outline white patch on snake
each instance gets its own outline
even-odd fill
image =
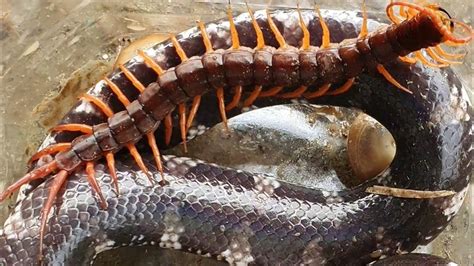
[[[249,226],[244,224],[238,229],[236,229],[229,233],[229,244],[226,249],[217,256],[222,258],[220,259],[224,259],[231,265],[247,265],[254,261],[251,251],[251,246],[249,240],[254,234],[254,232]]]
[[[255,260],[251,254],[251,248],[249,242],[243,237],[235,237],[231,242],[227,249],[220,254],[230,265],[247,265]]]
[[[323,195],[325,195],[326,199],[326,203],[328,204],[332,204],[339,203],[343,202],[343,198],[338,195],[340,194],[336,191],[323,191]]]
[[[454,217],[461,207],[468,190],[468,186],[465,187],[465,188],[456,194],[451,198],[446,199],[445,203],[447,203],[447,205],[443,210],[443,214],[448,217],[447,218],[449,222],[453,217]]]
[[[319,237],[316,237],[307,244],[303,252],[302,257],[303,265],[325,265],[326,263],[327,262],[322,253],[324,249],[318,244],[323,240]]]
[[[258,192],[262,192],[271,195],[273,194],[275,189],[279,187],[280,187],[280,183],[275,179],[273,179],[270,175],[262,174],[256,174],[252,176],[254,177],[255,187],[256,188]]]
[[[171,213],[165,213],[163,220],[165,227],[165,231],[161,237],[160,240],[159,246],[163,248],[171,248],[179,250],[183,247],[179,242],[179,237],[184,233],[185,229],[181,222],[181,218],[175,213],[169,212]]]
[[[111,240],[108,240],[100,244],[95,247],[95,253],[98,254],[105,251],[113,249],[115,245],[115,241]]]

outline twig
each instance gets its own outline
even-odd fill
[[[368,187],[366,190],[367,193],[397,197],[403,198],[422,199],[445,197],[454,195],[457,192],[444,190],[434,191],[425,191],[408,189],[388,187],[375,185],[376,186]]]

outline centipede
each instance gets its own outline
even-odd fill
[[[215,92],[220,119],[227,124],[227,113],[235,109],[251,106],[260,99],[283,99],[287,100],[303,98],[311,101],[323,97],[337,97],[348,92],[362,73],[379,73],[398,93],[410,95],[412,91],[392,75],[386,65],[396,61],[412,64],[419,62],[425,66],[439,68],[461,63],[460,59],[465,55],[447,51],[446,46],[458,47],[468,44],[474,33],[468,25],[452,18],[446,10],[435,4],[414,4],[406,2],[390,2],[385,9],[391,24],[371,32],[367,28],[367,15],[363,7],[363,20],[358,36],[335,43],[331,42],[331,33],[318,7],[309,12],[296,8],[301,35],[300,46],[290,45],[279,28],[270,10],[254,12],[247,6],[248,12],[243,21],[235,22],[231,5],[227,9],[227,19],[222,26],[228,28],[230,40],[227,48],[213,42],[215,35],[215,24],[208,24],[198,21],[196,28],[192,30],[192,38],[199,40],[199,46],[189,46],[190,42],[180,35],[172,35],[163,44],[144,50],[137,50],[137,55],[127,63],[118,65],[118,70],[105,77],[87,93],[82,96],[76,106],[85,106],[94,111],[87,123],[68,118],[52,129],[51,137],[56,140],[34,154],[29,161],[33,169],[8,187],[0,196],[0,203],[24,185],[39,180],[51,179],[52,184],[46,201],[41,212],[39,236],[39,251],[43,250],[43,241],[47,227],[48,218],[56,198],[72,173],[83,170],[87,173],[87,180],[102,209],[109,207],[96,178],[95,165],[104,160],[112,178],[116,193],[120,194],[120,186],[116,173],[115,153],[127,149],[135,163],[148,178],[151,185],[166,186],[165,170],[155,134],[159,130],[164,130],[164,144],[169,146],[173,133],[174,123],[178,123],[181,144],[186,151],[186,135],[200,109],[201,96]],[[155,180],[146,165],[136,145],[142,139],[146,141],[152,152],[156,167],[161,174],[161,180]],[[243,35],[238,28],[245,23],[250,24],[253,30],[252,35]],[[47,156],[54,158],[47,163],[37,163]],[[165,53],[170,57],[163,60]]]

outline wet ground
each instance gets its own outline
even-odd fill
[[[118,50],[132,40],[151,33],[167,34],[184,30],[195,25],[195,20],[208,21],[225,16],[225,1],[175,1],[141,0],[122,1],[116,0],[67,0],[36,0],[26,1],[0,0],[0,100],[0,190],[6,185],[17,179],[24,174],[27,159],[35,152],[48,130],[70,107],[80,93],[88,88],[110,71]],[[453,259],[463,265],[472,265],[473,255],[470,247],[474,246],[472,211],[474,193],[472,189],[459,214],[443,234],[436,239],[425,251]],[[473,5],[470,1],[459,1],[453,2],[445,0],[440,3],[456,17],[466,22],[472,21]],[[471,52],[458,69],[466,83],[473,89],[473,71],[474,67]],[[317,1],[322,8],[359,9],[358,3],[348,4],[344,1]],[[386,1],[367,1],[368,10],[383,12]],[[0,224],[2,224],[9,210],[8,203],[0,205]],[[147,257],[156,261],[167,261],[161,252],[150,252]],[[292,1],[271,1],[274,7],[293,6]],[[243,1],[232,1],[235,10],[244,10]],[[253,9],[263,8],[268,1],[259,1]],[[115,259],[113,253],[104,257],[104,262]],[[209,264],[196,259],[191,257],[194,264]],[[308,7],[314,1],[301,1],[302,5]],[[472,44],[468,49],[472,51]]]

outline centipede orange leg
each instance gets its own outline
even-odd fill
[[[113,182],[115,187],[116,193],[119,194],[118,181],[117,174],[115,168],[115,163],[114,154],[110,152],[109,152],[105,154],[105,158],[107,162],[107,167],[109,168],[109,172],[112,177]],[[99,108],[107,117],[111,117],[114,114],[110,107],[108,106],[101,100],[100,99],[88,94],[85,94],[81,97],[83,98],[99,107]],[[125,96],[126,101],[125,102],[129,101],[127,100]]]
[[[107,203],[100,188],[95,177],[94,163],[92,162],[87,162],[86,164],[86,168],[85,168],[87,176],[87,180],[95,194],[99,197],[99,201],[102,209],[106,209],[107,207]]]
[[[410,57],[406,56],[400,56],[399,59],[403,62],[410,64],[413,64],[417,62],[417,59],[415,58]]]
[[[156,140],[153,133],[147,134],[148,142],[151,148],[154,155],[155,162],[160,173],[162,178],[159,184],[164,184],[164,177],[163,168],[160,155],[159,150],[156,143]],[[159,76],[164,72],[162,68],[149,56],[142,50],[138,50],[138,54],[144,59],[145,64],[154,70],[157,75]],[[171,141],[172,131],[172,123],[171,114],[169,114],[164,118],[165,132],[165,145],[169,145]]]
[[[429,47],[425,49],[425,50],[431,58],[439,63],[444,64],[452,65],[453,64],[462,64],[462,62],[456,61],[452,61],[441,57],[441,56],[437,54],[433,48]]]
[[[167,115],[166,115],[164,119],[165,133],[165,143],[168,147],[170,145],[172,134],[173,125],[173,121],[171,113]]]
[[[350,78],[340,87],[333,91],[326,93],[326,95],[338,95],[347,92],[352,86],[355,80],[355,78]]]
[[[179,121],[181,136],[183,147],[185,152],[187,152],[187,146],[186,142],[187,142],[186,138],[187,134],[186,119],[186,107],[185,103],[181,103],[178,107],[179,117]],[[188,58],[186,54],[177,40],[174,35],[171,35],[171,40],[177,53],[180,58],[182,62],[186,61]]]
[[[247,2],[245,2],[249,14],[250,14],[252,22],[252,25],[255,31],[257,39],[257,44],[255,48],[257,50],[261,49],[265,47],[265,43],[263,35],[263,33],[254,16],[253,12],[250,8]],[[250,95],[245,99],[243,103],[243,107],[248,107],[252,105],[258,97],[262,91],[262,86],[258,85],[256,85]]]
[[[298,98],[302,96],[304,92],[306,92],[308,88],[307,86],[302,85],[295,90],[291,92],[286,93],[278,95],[279,98],[291,99]]]
[[[163,185],[164,175],[161,160],[160,154],[157,146],[155,138],[152,132],[150,134],[150,132],[146,134],[146,135],[148,142],[149,145],[152,150],[152,151],[157,168],[160,172],[162,178],[162,182],[159,183]],[[119,64],[119,67],[125,75],[132,83],[137,90],[141,93],[145,90],[145,86],[124,66]],[[157,68],[161,69],[159,66]]]
[[[107,117],[111,117],[114,113],[110,108],[110,107],[106,105],[103,101],[96,97],[89,94],[83,94],[81,97],[81,99],[92,103],[100,109]]]
[[[152,150],[157,168],[160,173],[162,178],[161,179],[159,183],[163,186],[165,184],[164,175],[164,171],[162,166],[161,157],[159,150],[156,143],[155,137],[153,132],[149,132],[148,134],[147,132],[148,143]]]
[[[297,3],[297,10],[299,21],[300,28],[302,29],[303,35],[302,44],[300,48],[302,50],[307,50],[310,46],[310,36],[309,31],[306,26],[303,19],[299,5],[299,3]],[[300,97],[307,91],[308,87],[303,85],[291,92],[285,93],[278,95],[279,98],[291,99]]]
[[[364,0],[362,6],[362,12],[363,20],[361,28],[359,35],[359,38],[364,37],[366,37],[368,34],[367,20],[367,16],[366,5],[365,0]]]
[[[126,146],[129,150],[132,156],[141,170],[145,173],[150,180],[151,184],[154,181],[152,180],[147,168],[144,164],[142,159],[135,146],[132,142],[126,145]],[[105,80],[109,86],[113,91],[124,106],[129,106],[130,102],[122,92],[119,87],[110,80],[106,78],[105,79]]]
[[[320,10],[318,6],[315,6],[315,9],[318,15],[321,28],[322,28],[323,33],[322,37],[322,41],[321,48],[326,48],[330,47],[330,32],[328,27],[326,23],[321,14]]]
[[[297,10],[299,21],[300,28],[301,28],[303,33],[302,44],[300,48],[302,50],[307,50],[310,46],[310,35],[309,30],[308,30],[301,13],[300,7],[298,2],[297,6]]]
[[[133,73],[124,66],[121,64],[117,65],[124,74],[132,83],[135,88],[140,92],[142,92],[145,90],[145,86],[133,75]]]
[[[187,153],[186,134],[186,106],[183,102],[183,104],[179,104],[178,108],[179,118],[179,122],[181,134],[182,141],[184,152]]]
[[[91,134],[93,133],[92,128],[91,126],[84,124],[60,124],[62,125],[58,125],[52,128],[51,131],[74,131],[81,132],[85,134]]]
[[[221,118],[224,125],[224,127],[227,132],[229,131],[226,113],[225,106],[224,91],[222,87],[220,87],[216,89],[216,94],[218,102],[218,106]],[[208,53],[214,51],[210,40],[204,25],[201,21],[198,21],[198,26],[200,30],[203,40],[204,44],[206,48],[206,53]],[[232,18],[232,15],[230,10],[229,12],[230,6],[228,9],[228,15],[230,12],[230,18]],[[238,42],[238,36],[239,35],[235,36],[237,38],[236,42]],[[233,41],[234,44],[234,38],[232,41]]]
[[[201,96],[200,95],[193,97],[193,102],[192,102],[190,111],[189,112],[188,119],[186,125],[186,131],[188,131],[191,126],[200,105],[201,100]]]
[[[218,88],[216,91],[216,93],[218,101],[218,106],[220,111],[221,117],[222,120],[224,124],[225,130],[229,131],[228,124],[228,123],[226,115],[224,99],[224,95],[223,88]]]
[[[115,165],[115,161],[114,156],[112,152],[107,152],[105,155],[106,160],[110,175],[111,175],[116,192],[117,195],[121,194],[120,193],[118,183],[118,178],[116,172]]]
[[[162,74],[164,72],[162,68],[148,55],[147,55],[145,51],[141,50],[137,50],[137,54],[142,57],[146,65],[155,71],[155,72],[158,76]]]
[[[111,117],[113,114],[113,112],[104,102],[97,98],[93,96],[88,94],[84,94],[82,97],[83,99],[88,101],[92,103],[98,107],[107,117]],[[116,173],[114,156],[113,153],[107,152],[105,158],[106,156],[107,165],[109,169],[109,172],[112,177],[114,185],[116,189],[116,193],[119,194],[118,183],[118,179]]]
[[[408,89],[396,81],[386,69],[383,65],[379,64],[377,67],[378,72],[384,76],[384,78],[396,87],[408,93],[412,94],[412,92]]]
[[[126,146],[142,172],[146,173],[145,174],[148,178],[151,184],[152,183],[153,185],[154,181],[151,175],[148,170],[144,163],[142,158],[135,145],[131,144],[127,144]]]
[[[41,150],[36,153],[29,159],[28,164],[30,164],[35,161],[41,158],[46,155],[50,155],[63,151],[67,150],[71,148],[71,143],[55,143],[57,144],[52,144]]]
[[[21,178],[19,179],[8,187],[0,195],[0,202],[4,201],[5,199],[9,197],[23,185],[27,184],[34,180],[41,179],[58,169],[57,161],[52,161],[44,165],[33,170]]]
[[[232,100],[231,101],[225,108],[226,111],[229,111],[236,107],[240,101],[242,93],[242,86],[238,86],[234,87],[234,95]]]
[[[262,86],[258,85],[257,85],[245,101],[244,100],[243,107],[248,107],[252,105],[259,96],[262,90]]]
[[[331,86],[331,84],[326,84],[322,86],[319,89],[314,92],[309,92],[304,94],[303,96],[308,99],[312,99],[323,96],[330,88]]]
[[[49,193],[43,208],[40,213],[40,221],[39,237],[40,241],[39,246],[40,254],[38,259],[41,261],[43,260],[43,246],[44,236],[47,220],[53,204],[60,190],[64,184],[67,178],[69,173],[65,170],[61,170],[54,176],[52,185],[50,187]]]
[[[446,64],[437,64],[429,61],[420,51],[415,51],[417,52],[414,52],[415,57],[421,61],[424,64],[431,67],[441,68],[442,67],[446,67],[450,65]]]
[[[108,86],[117,97],[121,103],[125,106],[127,106],[131,103],[130,102],[126,96],[125,96],[121,90],[116,84],[106,77],[104,79]]]

